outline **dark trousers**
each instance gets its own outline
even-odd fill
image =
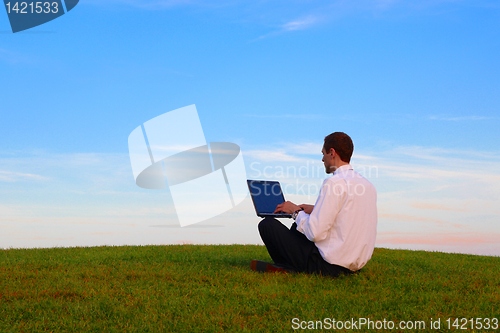
[[[295,223],[293,223],[290,229],[274,218],[268,217],[260,222],[258,226],[260,235],[272,259],[276,265],[298,272],[313,273],[331,276],[337,276],[341,274],[348,274],[352,272],[346,268],[336,265],[332,265],[324,260],[314,242],[309,241],[305,235],[298,231]]]

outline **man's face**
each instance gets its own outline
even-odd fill
[[[328,174],[334,172],[333,159],[333,147],[328,153],[323,147],[322,152],[323,156],[322,160],[324,164],[325,168],[325,172]]]

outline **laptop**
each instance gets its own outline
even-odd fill
[[[258,180],[247,180],[248,186],[257,216],[262,217],[291,218],[293,215],[286,213],[273,213],[277,205],[285,202],[283,192],[280,184],[278,181]]]

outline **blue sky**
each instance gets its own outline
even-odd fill
[[[267,176],[291,185],[298,180],[318,184],[326,176],[312,171],[317,169],[323,137],[334,131],[345,131],[353,137],[356,147],[353,163],[374,182],[379,192],[379,225],[378,246],[500,255],[499,237],[500,161],[499,147],[500,83],[500,7],[498,1],[447,0],[409,1],[398,0],[324,1],[197,1],[81,0],[77,7],[60,18],[24,32],[12,34],[6,14],[0,11],[0,126],[0,210],[0,247],[74,246],[78,245],[259,242],[253,208],[248,200],[230,212],[192,228],[175,228],[175,215],[166,193],[144,190],[135,186],[128,158],[127,137],[133,129],[153,117],[184,106],[196,104],[207,141],[226,141],[240,144],[250,177]],[[309,171],[305,178],[279,172],[303,166]],[[288,198],[313,202],[314,196],[301,197],[291,190]]]

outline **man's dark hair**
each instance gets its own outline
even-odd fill
[[[346,133],[340,132],[334,132],[325,137],[323,147],[327,153],[332,147],[338,155],[342,161],[349,163],[354,150],[354,146],[352,140]]]

